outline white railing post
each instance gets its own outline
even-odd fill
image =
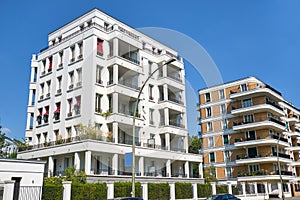
[[[198,199],[198,192],[197,187],[197,183],[193,183],[192,185],[193,189],[193,199],[196,200]]]
[[[148,183],[141,183],[142,189],[142,196],[143,200],[148,200]]]
[[[3,199],[6,200],[13,200],[14,188],[15,181],[13,180],[7,180],[9,181],[4,181],[4,188]]]
[[[62,182],[63,186],[63,200],[71,200],[71,181],[64,181]]]
[[[107,182],[106,186],[107,184],[107,199],[114,199],[114,182]]]
[[[176,183],[172,182],[170,184],[169,182],[170,190],[170,200],[175,200],[175,184]]]

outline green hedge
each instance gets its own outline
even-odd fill
[[[114,185],[114,198],[121,197],[131,197],[132,183],[130,182],[115,182]],[[138,197],[142,197],[142,190],[141,185],[140,183],[136,183],[135,186],[135,196]]]
[[[106,184],[104,183],[89,184],[87,183],[83,184],[75,183],[77,184],[72,184],[71,193],[71,199],[74,200],[83,200],[87,199],[92,200],[103,200],[107,199],[107,193]]]
[[[160,200],[169,200],[170,198],[170,188],[168,183],[148,183],[148,199],[151,200],[155,200],[159,199]]]
[[[63,186],[61,184],[57,185],[51,184],[46,184],[43,186],[42,193],[42,200],[62,200],[63,198]]]
[[[228,193],[228,186],[226,185],[222,185],[224,186],[216,186],[216,193],[219,194],[223,194]]]
[[[239,191],[237,187],[233,186],[232,187],[232,194],[235,195],[239,195]]]
[[[193,198],[193,191],[192,184],[190,183],[175,183],[175,198],[178,199],[186,199]]]
[[[202,198],[210,196],[212,192],[211,189],[211,185],[209,184],[197,184],[198,196],[198,198]]]

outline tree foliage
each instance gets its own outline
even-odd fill
[[[193,137],[189,137],[189,147],[188,149],[189,153],[199,154],[199,150],[201,149],[202,144],[201,139],[196,136],[191,136]]]

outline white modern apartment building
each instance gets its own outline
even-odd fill
[[[74,166],[78,170],[84,170],[88,178],[99,181],[119,177],[125,178],[131,176],[131,170],[125,157],[126,153],[131,152],[133,133],[132,129],[135,101],[141,86],[152,72],[171,58],[177,58],[171,64],[163,66],[149,81],[143,91],[138,108],[139,113],[136,117],[136,131],[135,135],[136,145],[136,173],[139,178],[173,179],[188,181],[202,181],[202,156],[187,153],[188,147],[188,137],[186,117],[185,76],[183,61],[174,50],[137,31],[129,26],[96,9],[95,9],[56,30],[48,35],[48,47],[40,51],[39,55],[33,55],[31,63],[31,72],[27,122],[26,131],[26,139],[30,146],[26,150],[19,152],[18,158],[27,159],[39,159],[47,161],[46,170],[48,176],[62,174],[67,167]],[[192,166],[197,166],[201,174],[193,174]],[[81,125],[90,126],[89,131],[82,131]]]

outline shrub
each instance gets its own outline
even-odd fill
[[[224,186],[216,186],[216,193],[219,194],[223,194],[228,193],[228,186],[226,185],[222,185]]]
[[[198,198],[202,198],[210,196],[212,192],[211,189],[211,185],[209,184],[197,184],[198,196]]]
[[[175,183],[175,198],[178,199],[186,199],[193,198],[193,191],[191,183]]]
[[[165,200],[169,200],[170,198],[170,188],[168,183],[149,183],[148,186],[148,199],[151,200],[158,200],[156,199]]]
[[[232,194],[235,195],[239,195],[239,191],[237,187],[233,186],[232,187]]]
[[[107,197],[106,183],[98,183],[94,184],[84,183],[86,184],[74,183],[76,184],[72,184],[71,193],[71,199],[74,200],[83,200],[87,199],[94,200],[105,200]]]
[[[42,200],[59,200],[63,199],[63,186],[61,184],[55,185],[56,184],[51,184],[47,183],[49,184],[44,184],[42,191]]]
[[[131,197],[132,183],[130,182],[115,182],[114,185],[114,197]],[[142,192],[141,185],[140,183],[136,183],[135,186],[135,195],[136,197],[140,197],[142,196]]]

